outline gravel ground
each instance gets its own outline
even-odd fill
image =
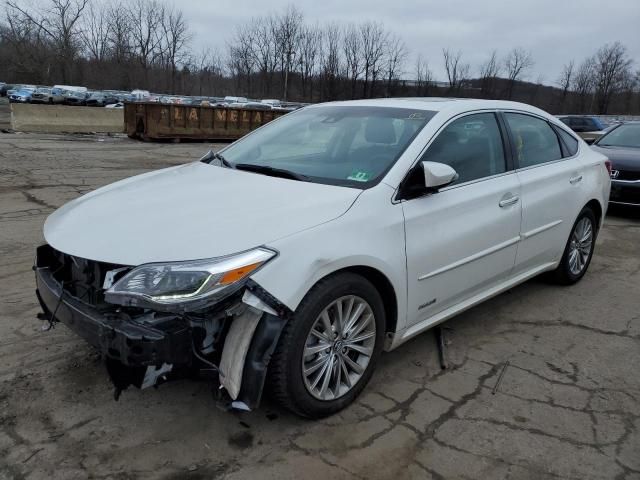
[[[285,412],[267,400],[256,412],[240,414],[221,411],[213,402],[210,388],[205,382],[178,381],[145,391],[127,390],[116,404],[107,375],[96,353],[62,325],[49,332],[41,332],[31,266],[45,217],[55,208],[85,192],[133,174],[186,162],[204,153],[207,144],[141,144],[125,138],[0,134],[0,466],[0,479],[119,479],[142,478],[182,479],[303,478],[365,479],[390,478],[640,479],[640,216],[626,211],[607,217],[589,273],[577,286],[560,288],[535,279],[447,322],[449,370],[440,371],[432,333],[422,335],[382,358],[380,366],[362,397],[343,413],[319,422],[306,421]],[[493,390],[502,371],[504,375],[495,394]]]

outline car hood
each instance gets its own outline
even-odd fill
[[[247,250],[332,220],[347,212],[362,190],[278,178],[196,162],[139,175],[102,188],[71,201],[49,216],[44,225],[44,238],[55,249],[71,255],[98,261],[127,265],[135,265],[152,262],[175,261],[217,257]]]
[[[612,164],[613,169],[628,171],[640,171],[640,149],[636,148],[612,147],[608,147],[596,145],[592,145],[592,149],[608,157]]]

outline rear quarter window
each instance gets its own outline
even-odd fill
[[[579,144],[578,140],[572,135],[567,132],[563,129],[558,127],[554,127],[566,149],[566,155],[563,157],[569,157],[574,155],[577,153]]]

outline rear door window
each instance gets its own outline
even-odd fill
[[[514,148],[514,154],[519,168],[526,168],[561,159],[562,155],[560,143],[558,137],[552,128],[546,121],[539,118],[524,114],[514,113],[505,113],[504,116],[511,132]]]

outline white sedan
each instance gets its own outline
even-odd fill
[[[610,190],[609,163],[557,119],[536,108],[513,102],[427,98],[372,100],[312,105],[280,118],[200,161],[132,177],[83,196],[55,211],[43,226],[47,244],[38,248],[35,271],[44,320],[64,323],[101,351],[118,394],[129,385],[146,388],[195,371],[220,384],[220,391],[235,408],[255,409],[266,381],[282,405],[303,416],[324,417],[349,405],[365,387],[383,350],[392,350],[414,336],[479,303],[545,271],[562,285],[577,282],[586,273],[606,210]]]

